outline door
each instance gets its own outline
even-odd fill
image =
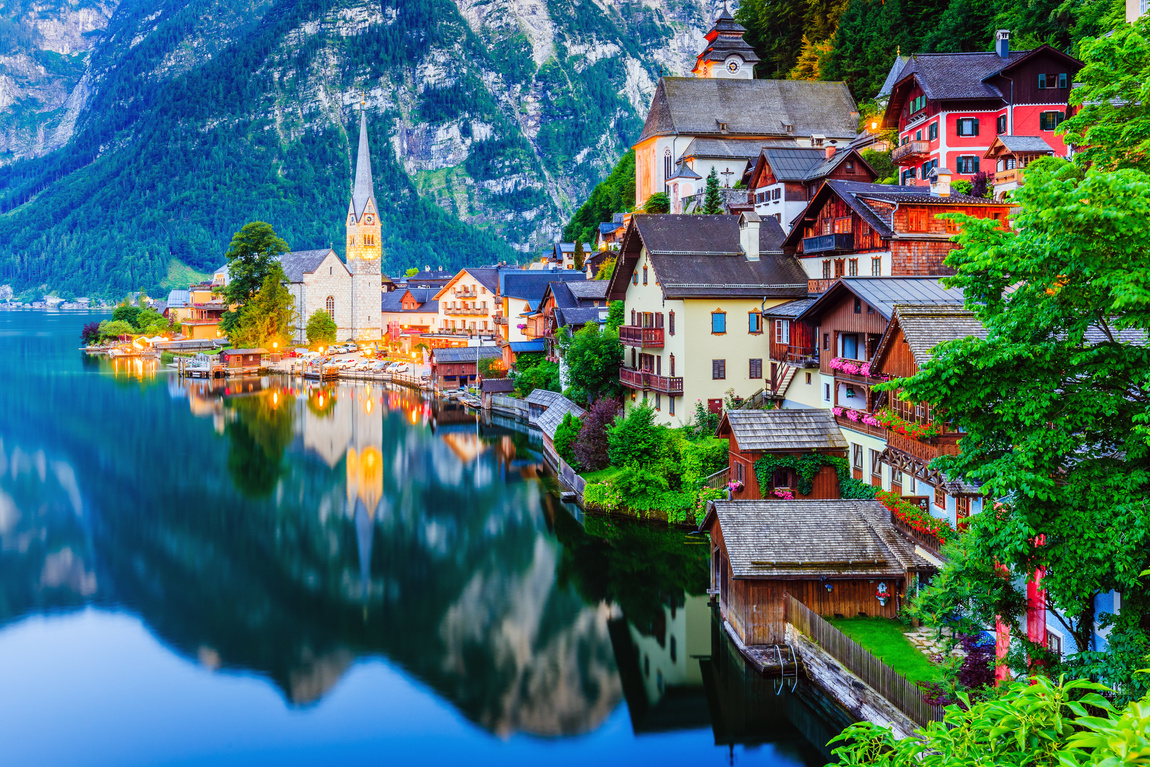
[[[717,399],[708,399],[708,412],[716,414],[721,414],[723,409],[723,400],[719,398]]]

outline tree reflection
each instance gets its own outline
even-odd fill
[[[270,495],[285,472],[284,454],[294,437],[294,397],[278,390],[253,396],[237,397],[228,401],[227,405],[234,418],[227,423],[226,432],[229,442],[228,471],[237,489],[249,497],[258,498]]]

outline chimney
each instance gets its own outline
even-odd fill
[[[825,148],[825,159],[828,161],[834,157],[836,153],[836,147],[834,142],[832,142]]]
[[[929,176],[931,195],[937,197],[949,197],[951,193],[951,178],[952,174],[950,170],[944,167],[932,170]]]
[[[1001,29],[996,31],[995,49],[998,56],[1003,59],[1009,58],[1010,48],[1010,30],[1006,29]]]
[[[745,254],[748,261],[759,261],[759,233],[761,218],[752,211],[746,211],[741,214],[739,223],[741,247]]]

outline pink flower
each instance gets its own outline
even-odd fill
[[[865,362],[859,367],[859,371],[861,375],[868,377],[872,375],[869,362]]]
[[[833,407],[832,409],[832,413],[836,416],[842,416],[843,414],[843,408],[839,407]]]
[[[862,418],[862,422],[867,425],[876,427],[880,426],[879,421],[871,415],[867,414]]]
[[[860,413],[855,410],[849,410],[846,414],[851,421],[856,422],[860,420]]]

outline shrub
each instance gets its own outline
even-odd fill
[[[668,428],[654,424],[654,410],[649,404],[644,403],[624,415],[617,417],[613,425],[607,429],[608,441],[608,453],[611,464],[618,467],[631,466],[649,466],[659,463],[665,455],[665,445]]]
[[[101,340],[105,340],[118,339],[124,336],[133,335],[136,331],[127,321],[121,320],[105,320],[99,324],[98,328]]]
[[[666,496],[669,488],[666,478],[647,469],[634,466],[629,466],[612,479],[612,483],[625,501],[626,506],[637,511],[661,510],[667,500]]]
[[[589,507],[602,509],[610,511],[619,509],[622,505],[622,495],[611,482],[588,483],[584,489],[584,504]]]
[[[721,414],[710,412],[701,400],[697,400],[693,419],[690,425],[690,430],[696,439],[714,435],[721,419]]]
[[[728,440],[715,437],[706,437],[695,441],[681,440],[679,447],[680,453],[680,467],[683,485],[693,487],[699,482],[712,474],[729,466],[729,453]]]
[[[305,328],[305,332],[309,347],[328,347],[335,343],[337,335],[337,326],[333,319],[325,310],[318,309],[308,318]]]
[[[525,370],[520,369],[513,376],[516,388],[516,396],[524,398],[537,388],[560,392],[559,369],[557,363],[549,362],[544,362],[535,365]]]
[[[573,451],[573,445],[578,439],[583,424],[573,413],[567,412],[556,430],[553,442],[556,450],[560,457],[578,471],[580,467]]]
[[[82,340],[85,345],[91,345],[97,343],[100,339],[100,323],[94,321],[84,324],[82,331]]]
[[[615,399],[603,398],[595,402],[582,421],[582,428],[573,448],[574,455],[583,471],[597,471],[610,465],[608,439],[608,429],[614,421],[620,404]]]

